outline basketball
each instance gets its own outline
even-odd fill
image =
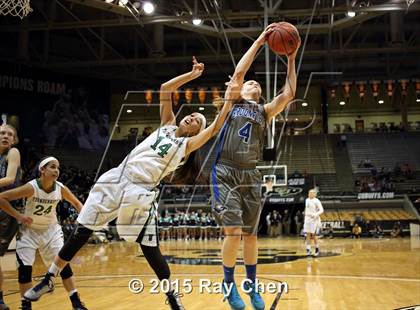
[[[289,55],[294,52],[297,48],[300,41],[299,33],[295,26],[289,23],[285,22],[278,22],[275,26],[273,31],[269,34],[268,39],[268,44],[272,51],[280,55]]]

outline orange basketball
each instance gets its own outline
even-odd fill
[[[300,41],[299,33],[295,26],[289,23],[285,22],[279,22],[274,26],[274,30],[270,33],[267,40],[268,44],[272,51],[280,55],[289,55],[293,53],[296,49]]]

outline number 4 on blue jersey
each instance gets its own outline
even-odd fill
[[[252,128],[252,124],[251,122],[247,122],[244,126],[239,129],[238,134],[243,140],[245,143],[249,143],[250,138],[251,136]]]

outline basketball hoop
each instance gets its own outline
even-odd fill
[[[407,5],[407,9],[416,1],[414,0],[406,0]]]
[[[0,14],[3,15],[7,15],[18,16],[22,19],[29,14],[32,10],[30,6],[29,0],[3,0],[1,1],[0,2]]]

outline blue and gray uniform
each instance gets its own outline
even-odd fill
[[[212,208],[217,221],[219,225],[228,226],[240,226],[246,232],[256,234],[259,218],[261,211],[261,186],[262,180],[261,173],[256,169],[256,165],[259,160],[266,126],[266,114],[263,106],[251,101],[243,101],[234,106],[218,137],[216,155],[216,159],[211,172]]]
[[[0,256],[3,256],[6,252],[8,248],[10,243],[15,235],[18,229],[18,224],[15,218],[12,217],[6,213],[2,210],[0,210]],[[3,154],[0,154],[0,178],[3,178],[7,176],[7,172],[8,164],[7,158],[9,151],[8,151]],[[2,192],[19,186],[21,179],[21,168],[19,167],[16,175],[15,182],[11,185],[4,187],[0,188],[0,192]],[[22,200],[11,201],[11,205],[16,209],[22,208]]]

